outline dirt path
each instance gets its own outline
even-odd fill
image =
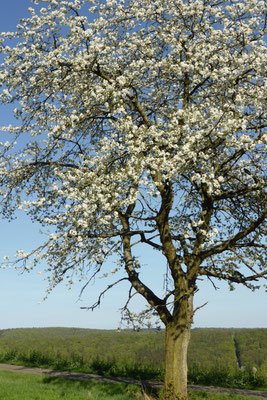
[[[109,377],[91,374],[87,374],[83,373],[53,370],[49,369],[37,368],[21,366],[5,364],[0,364],[0,370],[12,371],[56,377],[60,377],[69,379],[88,380],[92,380],[104,382],[112,382],[132,384],[138,384],[142,383],[144,386],[161,387],[163,382],[155,381],[142,381],[133,379],[113,377]],[[267,391],[261,391],[238,389],[215,387],[210,386],[188,385],[188,389],[194,391],[215,392],[219,392],[233,394],[237,394],[247,396],[252,396],[257,397],[263,399],[267,399]]]

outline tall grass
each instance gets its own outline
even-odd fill
[[[14,350],[10,350],[0,354],[0,362],[29,366],[82,372],[101,375],[123,377],[144,380],[163,380],[164,374],[164,368],[156,365],[142,364],[135,362],[124,362],[113,359],[104,360],[98,357],[89,361],[84,359],[81,354],[73,353],[67,358],[60,353],[52,354],[46,354],[40,351],[32,350],[24,353]],[[188,378],[189,384],[207,385],[238,388],[255,389],[267,389],[267,377],[259,370],[255,372],[252,368],[247,368],[243,371],[229,367],[218,365],[213,367],[205,368],[199,364],[189,365]]]
[[[212,386],[218,386],[234,388],[249,389],[267,389],[267,379],[263,372],[259,370],[257,371],[253,370],[253,368],[247,368],[243,370],[231,368],[219,365],[215,366],[211,368],[204,368],[199,365],[194,365],[189,368],[188,375],[188,382],[191,384],[203,385]]]
[[[68,358],[58,353],[54,355],[46,354],[40,351],[32,350],[25,353],[14,350],[10,350],[0,354],[0,362],[36,367],[50,368],[54,369],[76,371],[101,375],[114,376],[144,380],[155,379],[163,379],[163,369],[154,365],[144,365],[137,362],[125,362],[119,361],[113,358],[111,359],[104,360],[97,357],[89,361],[85,360],[80,354],[72,353]]]
[[[7,371],[0,371],[0,399],[3,400],[163,400],[162,391],[158,393],[154,392],[149,393],[144,391],[137,385],[130,385],[115,383],[104,383],[92,381],[87,382],[75,380],[76,381],[55,377],[45,377]],[[189,392],[189,400],[257,400],[257,397],[245,397],[237,395],[230,395],[219,393],[193,392]]]

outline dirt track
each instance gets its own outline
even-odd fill
[[[100,376],[101,375],[88,374],[76,372],[61,371],[48,369],[36,368],[13,365],[5,364],[0,364],[0,370],[14,371],[18,372],[34,374],[50,376],[55,377],[60,377],[69,379],[88,380],[92,380],[104,382],[114,382],[132,384],[143,384],[144,386],[161,387],[162,383],[158,381],[143,381],[131,379],[123,378]],[[188,385],[188,389],[193,391],[216,392],[220,392],[232,394],[237,394],[247,396],[252,396],[257,397],[263,399],[267,399],[267,392],[263,391],[248,390],[227,388],[204,386],[192,385]]]

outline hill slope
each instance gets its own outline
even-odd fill
[[[26,328],[22,329],[0,330],[0,360],[7,353],[21,353],[28,354],[34,352],[53,357],[69,358],[73,359],[82,357],[85,361],[94,359],[109,360],[115,360],[119,362],[132,362],[146,365],[150,364],[162,366],[164,358],[164,332],[150,331],[135,332],[127,330],[120,331],[108,330],[97,330],[73,328]],[[189,365],[200,365],[204,368],[209,368],[220,365],[230,368],[253,366],[267,373],[267,329],[229,329],[207,328],[192,329],[191,341],[188,356]]]

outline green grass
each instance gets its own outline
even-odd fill
[[[105,360],[98,358],[87,361],[81,356],[76,355],[73,357],[66,358],[61,355],[46,355],[39,351],[34,350],[27,353],[19,352],[15,350],[0,354],[0,362],[9,363],[18,365],[74,371],[102,375],[129,378],[145,380],[163,380],[164,376],[164,369],[157,366],[145,365],[133,361],[125,362],[119,361],[115,359]],[[188,382],[192,384],[238,388],[247,389],[257,389],[262,390],[267,389],[267,379],[260,370],[253,374],[252,368],[247,368],[243,371],[237,368],[233,368],[221,365],[216,365],[208,368],[199,364],[189,365],[188,378]]]
[[[8,371],[0,371],[0,399],[3,400],[90,400],[145,400],[141,390],[137,385],[130,385],[114,383],[104,383],[92,381],[87,382],[75,380],[70,380],[54,377],[45,377],[34,375]],[[231,395],[219,393],[189,392],[189,400],[199,400],[203,399],[210,400],[259,400],[255,397],[248,397],[236,395]],[[154,394],[147,397],[152,400],[158,400],[162,399],[162,391],[158,395]]]
[[[3,400],[91,400],[136,400],[140,390],[137,386],[113,383],[102,383],[91,381],[87,382],[75,380],[76,381],[59,378],[49,377],[6,371],[0,371],[0,399]]]

